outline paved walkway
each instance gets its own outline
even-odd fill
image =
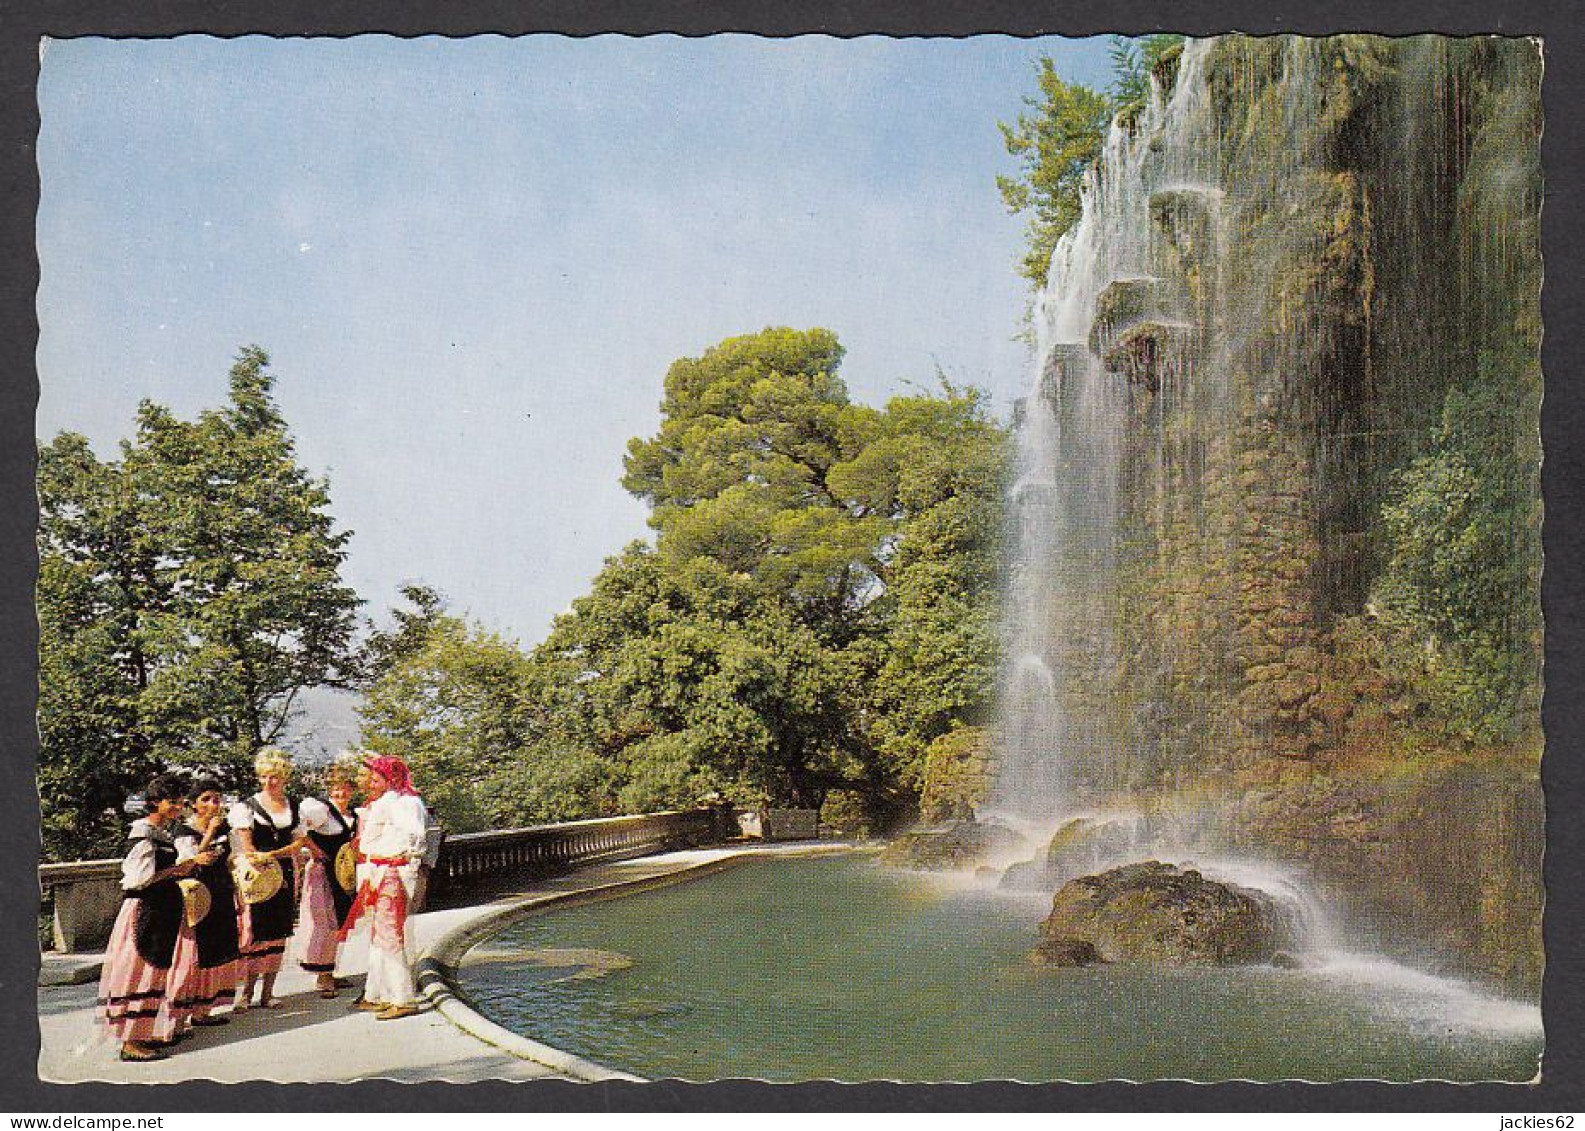
[[[198,1029],[165,1060],[146,1063],[121,1063],[116,1045],[93,1016],[98,977],[82,984],[40,985],[38,998],[41,1041],[39,1076],[47,1082],[72,1083],[91,1081],[162,1083],[196,1079],[218,1081],[341,1082],[372,1078],[411,1081],[518,1080],[562,1076],[548,1067],[514,1056],[460,1030],[434,1011],[387,1023],[350,1007],[360,988],[346,989],[335,1000],[320,999],[290,950],[275,991],[285,1002],[276,1010],[249,1010],[226,1025]],[[792,844],[693,850],[589,867],[539,883],[487,904],[424,913],[410,920],[409,952],[417,956],[450,931],[530,897],[591,889],[614,883],[660,877],[746,853],[799,852],[806,846]],[[359,932],[346,946],[337,970],[361,985],[367,955],[367,932]],[[47,958],[44,979],[72,960]]]

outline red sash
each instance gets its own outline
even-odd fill
[[[338,941],[345,941],[364,912],[374,907],[378,897],[378,885],[366,877],[360,884],[345,918],[337,933]],[[407,907],[406,886],[398,879],[394,910],[399,922],[405,922]],[[409,862],[407,858],[362,857],[363,861],[381,867],[400,866]],[[381,872],[379,879],[381,886],[387,877]]]

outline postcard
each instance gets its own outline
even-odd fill
[[[39,1077],[51,1082],[620,1080],[1537,1082],[1542,1071],[1541,42],[1505,37],[1156,35],[1078,39],[700,36],[62,39],[44,42],[39,83],[39,795],[43,820]]]

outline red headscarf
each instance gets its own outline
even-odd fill
[[[418,796],[417,791],[413,788],[409,768],[402,759],[392,756],[375,756],[364,759],[364,764],[369,770],[380,775],[386,779],[390,792],[401,795]]]

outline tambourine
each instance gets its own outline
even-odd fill
[[[256,864],[244,856],[239,857],[234,867],[234,876],[237,888],[244,902],[251,905],[267,901],[280,891],[284,883],[284,876],[279,863],[274,857],[266,858],[261,864]]]
[[[349,842],[341,846],[336,855],[333,870],[336,882],[346,892],[351,893],[355,890],[357,875],[357,860],[353,845]]]
[[[196,927],[209,913],[212,906],[212,896],[207,886],[197,879],[185,878],[176,881],[183,897],[185,921],[189,927]]]

